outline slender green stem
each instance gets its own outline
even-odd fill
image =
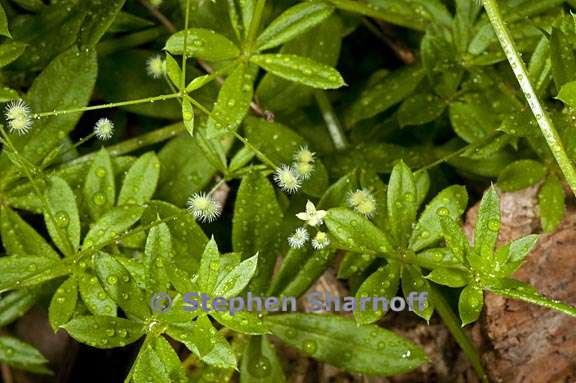
[[[538,123],[544,137],[557,162],[574,194],[576,195],[576,171],[571,161],[566,152],[559,135],[549,115],[543,107],[530,81],[526,68],[506,26],[496,0],[483,0],[484,6],[494,30],[518,81],[528,103]]]
[[[464,352],[479,378],[484,382],[488,382],[488,379],[483,367],[480,357],[475,348],[474,345],[466,333],[460,325],[460,321],[456,316],[448,303],[437,287],[431,285],[431,294],[430,298],[437,312],[448,329],[458,344]]]
[[[247,139],[243,137],[235,131],[233,131],[234,136],[240,140],[243,144],[253,150],[260,159],[274,170],[278,167],[272,162],[269,158],[253,145]]]
[[[246,146],[253,150],[260,159],[274,170],[278,167],[263,153],[253,145],[245,138],[235,131],[230,132]],[[209,116],[211,115],[211,112],[204,106],[194,99],[186,95],[190,102],[201,111]],[[224,126],[227,125],[222,121],[217,121]]]
[[[325,91],[320,90],[315,92],[315,96],[325,122],[335,147],[338,150],[342,150],[347,147],[348,143],[341,124],[337,117],[331,104],[325,92]]]
[[[259,29],[262,21],[263,13],[265,8],[266,0],[258,0],[255,7],[254,12],[250,25],[246,39],[246,45],[249,50],[253,50],[254,46]]]
[[[168,126],[124,141],[118,144],[106,147],[112,156],[119,156],[127,154],[169,139],[184,131],[184,125],[181,123],[177,123]],[[92,160],[96,154],[96,152],[87,154],[76,159],[71,162],[72,164],[89,160]]]
[[[141,99],[98,105],[73,109],[39,113],[35,113],[33,116],[34,119],[53,116],[57,116],[65,114],[75,113],[88,111],[105,109],[145,103],[152,103],[156,101],[162,101],[176,98],[180,97],[180,93],[175,93],[171,94],[163,95]]]
[[[211,195],[217,191],[220,187],[222,185],[227,181],[225,180],[227,179],[223,178],[216,183],[208,193],[208,195]]]
[[[183,46],[182,61],[182,70],[180,86],[180,91],[183,98],[185,93],[186,81],[186,72],[187,58],[188,36],[189,19],[190,9],[190,0],[186,0],[185,19],[185,30]]]
[[[461,155],[466,152],[480,147],[492,141],[496,137],[501,133],[496,132],[489,135],[483,139],[479,141],[465,146],[421,168],[415,171],[415,173],[418,173],[426,171]]]

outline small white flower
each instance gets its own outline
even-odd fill
[[[316,210],[315,204],[310,201],[307,201],[306,208],[306,212],[295,214],[298,218],[304,221],[311,226],[316,226],[322,224],[323,220],[327,213],[325,210]]]
[[[6,105],[5,110],[5,115],[10,131],[21,135],[26,134],[30,129],[32,125],[32,120],[30,108],[22,99],[12,101]]]
[[[212,196],[205,193],[196,193],[190,197],[187,203],[188,209],[194,216],[196,220],[203,222],[211,222],[215,220],[220,216],[221,212],[221,206],[219,202],[215,200]]]
[[[151,56],[147,61],[146,66],[146,70],[149,76],[155,79],[161,78],[165,75],[166,71],[166,63],[164,59],[159,55]]]
[[[301,186],[301,180],[300,176],[296,170],[286,165],[282,165],[274,172],[274,179],[277,185],[284,191],[291,194],[299,190]]]
[[[96,137],[100,140],[106,140],[110,139],[113,135],[114,130],[114,126],[113,122],[106,118],[102,118],[97,121],[95,125],[94,130]]]
[[[370,218],[374,213],[376,209],[376,201],[374,197],[368,190],[364,189],[360,189],[349,193],[347,200],[349,206],[358,212]]]
[[[294,234],[288,238],[288,242],[290,247],[295,249],[299,249],[303,247],[308,240],[309,239],[309,235],[307,231],[304,227],[299,227],[301,228],[297,228]]]
[[[298,163],[302,163],[313,164],[315,160],[315,153],[310,151],[307,146],[301,146],[294,156],[294,161]]]
[[[325,232],[319,231],[311,242],[314,249],[319,250],[323,249],[329,246],[330,244],[330,240],[328,236]]]

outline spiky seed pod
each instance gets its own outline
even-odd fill
[[[188,199],[187,204],[188,210],[192,213],[196,220],[203,222],[213,222],[220,216],[221,212],[221,206],[219,202],[214,199],[211,195],[204,193],[195,193]]]
[[[166,71],[166,62],[160,55],[156,55],[151,57],[147,60],[146,67],[147,74],[151,77],[155,79],[160,79],[165,75]]]
[[[323,249],[329,246],[331,242],[326,232],[318,231],[312,242],[311,242],[314,249],[319,250]]]
[[[349,193],[347,197],[347,201],[349,206],[358,212],[370,218],[375,212],[377,207],[375,198],[368,190],[364,189],[359,189]]]
[[[308,231],[303,227],[301,227],[296,229],[295,233],[288,238],[288,242],[290,247],[295,249],[299,249],[303,247],[308,240],[309,236]]]
[[[6,105],[5,110],[5,115],[7,122],[9,128],[11,132],[21,135],[27,134],[32,126],[32,119],[30,107],[21,99],[12,101]]]
[[[297,192],[301,186],[301,180],[300,176],[297,171],[293,168],[286,165],[282,165],[274,172],[274,180],[279,187],[284,191],[290,194]]]
[[[94,130],[96,137],[100,140],[106,140],[110,139],[113,135],[114,131],[114,126],[113,122],[106,118],[102,118],[97,121],[95,125]]]

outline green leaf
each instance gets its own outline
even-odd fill
[[[463,260],[458,258],[448,248],[442,247],[444,248],[432,248],[421,251],[417,253],[414,262],[418,265],[427,269],[434,269],[440,267],[444,267],[453,268],[462,267]]]
[[[498,281],[500,286],[496,287],[491,287],[490,289],[493,293],[514,299],[520,300],[558,311],[576,318],[576,307],[571,305],[547,298],[537,292],[533,287],[528,284],[509,279],[503,279]]]
[[[475,22],[482,8],[482,4],[478,2],[471,2],[467,0],[456,0],[456,14],[454,18],[453,29],[455,44],[459,52],[466,52],[468,47]]]
[[[54,331],[57,331],[58,327],[68,322],[72,317],[76,308],[78,293],[78,284],[74,277],[71,277],[61,284],[54,294],[50,303],[48,312],[50,324]]]
[[[53,259],[42,256],[19,256],[8,256],[0,257],[0,270],[3,270],[0,274],[0,293],[4,291],[10,290],[26,286],[32,286],[68,273],[69,271],[63,264]]]
[[[402,290],[407,301],[410,302],[410,295],[415,292],[419,295],[424,292],[427,293],[426,300],[420,303],[420,302],[413,307],[414,313],[426,320],[429,321],[434,311],[434,307],[430,298],[432,294],[431,288],[428,281],[423,277],[420,267],[404,264],[402,268],[401,280]]]
[[[226,328],[228,328],[236,332],[243,333],[241,334],[256,335],[267,334],[269,331],[257,314],[246,311],[242,311],[234,312],[232,316],[229,312],[219,312],[213,311],[209,314]]]
[[[401,68],[386,76],[378,81],[374,78],[368,81],[368,84],[356,100],[345,113],[345,124],[350,127],[362,120],[373,117],[389,109],[411,95],[418,86],[424,77],[425,72],[421,66],[414,65]]]
[[[544,178],[546,176],[547,170],[546,166],[539,162],[534,160],[519,160],[509,164],[507,167],[502,170],[498,179],[498,185],[501,190],[506,191],[517,191],[534,185]]]
[[[97,277],[91,272],[85,272],[87,273],[82,273],[78,279],[78,285],[81,298],[84,303],[90,312],[95,315],[106,315],[114,317],[116,316],[117,310],[115,302],[105,291]]]
[[[65,110],[86,106],[92,94],[97,72],[97,62],[95,50],[80,51],[76,48],[70,48],[52,61],[34,80],[25,98],[34,113],[49,112],[56,110]],[[55,116],[42,118],[41,128],[34,129],[33,134],[11,138],[21,154],[33,163],[39,163],[57,146],[62,142],[63,137],[75,127],[82,113],[71,113]],[[7,158],[0,162],[0,172],[4,172]],[[0,182],[3,187],[10,177],[6,176]]]
[[[274,274],[272,282],[267,292],[267,296],[279,296],[296,277],[301,269],[302,264],[304,264],[311,255],[313,250],[309,247],[304,247],[300,249],[289,248],[288,252],[283,257],[280,267]]]
[[[188,198],[193,194],[202,190],[209,184],[216,172],[216,168],[212,166],[203,153],[198,143],[198,135],[194,138],[187,135],[183,135],[172,140],[166,144],[158,154],[161,166],[156,198],[173,203],[178,206],[184,206]]]
[[[437,242],[442,236],[442,229],[438,217],[440,213],[455,219],[459,218],[467,207],[468,198],[466,190],[464,186],[454,185],[443,190],[428,204],[418,220],[411,237],[409,247],[417,252]]]
[[[216,103],[208,121],[207,139],[218,137],[224,133],[236,130],[248,112],[253,95],[254,69],[246,64],[240,64],[234,70],[225,80],[219,93]]]
[[[576,81],[572,81],[565,84],[561,87],[557,99],[561,100],[565,105],[572,107],[576,107]]]
[[[200,267],[198,271],[198,285],[202,291],[213,291],[216,285],[216,284],[220,270],[220,254],[216,243],[213,236],[206,246],[200,262]]]
[[[144,333],[144,325],[143,323],[121,318],[116,318],[108,316],[81,316],[75,318],[66,324],[62,326],[68,333],[72,337],[80,342],[97,348],[106,349],[119,347],[123,347],[138,340]]]
[[[451,123],[454,130],[457,135],[468,143],[472,143],[480,141],[486,137],[499,126],[493,112],[488,106],[483,104],[479,101],[473,102],[458,102],[450,104],[449,113]]]
[[[108,151],[102,148],[95,156],[86,176],[83,191],[84,198],[88,212],[93,221],[97,221],[101,216],[115,205],[116,191],[114,173],[110,157]]]
[[[526,113],[520,112],[512,112],[504,118],[498,130],[505,132],[510,135],[518,137],[531,137],[538,136],[540,133],[537,122],[533,114]]]
[[[318,209],[327,209],[342,206],[347,203],[348,194],[358,189],[359,184],[356,169],[339,179],[328,188],[324,193],[318,204]]]
[[[191,214],[185,210],[165,202],[159,201],[151,201],[142,218],[142,225],[149,225],[157,221],[157,219],[174,218],[166,221],[170,231],[172,239],[172,244],[175,254],[187,254],[187,257],[175,257],[175,261],[179,267],[192,271],[196,271],[198,266],[198,262],[208,241],[208,239]],[[183,266],[184,261],[189,261],[193,266],[189,269]]]
[[[500,227],[500,210],[499,197],[494,187],[491,187],[484,195],[481,201],[478,215],[474,230],[474,252],[486,261],[491,257],[497,241]]]
[[[11,63],[20,57],[25,51],[27,47],[27,44],[21,42],[15,41],[8,41],[0,44],[0,67],[4,67]]]
[[[357,302],[364,298],[372,298],[368,302],[365,310],[360,309],[354,312],[354,318],[360,324],[365,324],[372,323],[380,319],[390,308],[374,310],[375,301],[373,303],[374,297],[384,297],[388,305],[392,298],[395,297],[398,290],[400,279],[400,269],[398,263],[390,263],[385,266],[379,268],[366,279],[359,288],[356,294]],[[379,303],[378,308],[382,307]]]
[[[548,233],[552,232],[559,226],[563,219],[565,214],[565,193],[562,184],[558,178],[553,175],[549,175],[546,179],[539,192],[538,196],[538,200],[540,211],[540,217],[543,230]]]
[[[97,247],[106,243],[117,237],[122,233],[134,225],[140,218],[144,212],[144,208],[139,206],[120,206],[112,209],[102,216],[89,230],[83,242],[82,249],[84,250],[91,247]]]
[[[141,350],[136,361],[133,375],[134,383],[165,383],[171,381],[169,374],[156,351],[150,346],[148,346]]]
[[[414,125],[422,125],[437,119],[442,115],[447,105],[440,97],[430,94],[415,94],[404,100],[397,113],[397,117],[400,125],[402,127]]]
[[[539,236],[537,235],[529,235],[513,241],[500,249],[496,252],[494,259],[496,274],[501,277],[507,277],[518,269],[527,255],[531,252],[538,242]]]
[[[258,289],[264,289],[267,285],[273,269],[277,254],[283,241],[282,231],[280,229],[283,218],[283,213],[276,198],[275,190],[266,177],[259,173],[252,173],[243,178],[239,188],[234,208],[232,235],[232,243],[234,251],[243,253],[243,258],[253,254],[259,253],[258,268],[258,276],[251,285],[251,289],[255,294]]]
[[[51,372],[47,366],[48,360],[37,350],[32,346],[16,338],[9,336],[0,336],[0,361],[16,368],[40,374],[51,374]]]
[[[178,63],[170,54],[166,53],[166,73],[168,77],[172,83],[176,88],[180,88],[181,84],[182,76],[182,71]],[[181,101],[183,102],[188,99],[185,98]]]
[[[439,95],[445,100],[451,99],[461,83],[464,73],[464,69],[459,61],[456,53],[456,49],[467,49],[464,47],[456,47],[457,41],[455,41],[459,36],[452,37],[446,28],[433,25],[426,32],[421,42],[421,54],[423,66],[426,70],[426,74],[434,92]],[[451,25],[456,26],[456,21]],[[465,27],[471,27],[470,23]]]
[[[483,293],[481,289],[473,285],[467,285],[462,291],[459,298],[458,307],[459,312],[462,323],[462,327],[470,323],[474,322],[478,319],[482,309],[484,301],[483,300]]]
[[[149,308],[142,293],[137,286],[129,271],[113,257],[100,251],[94,258],[94,263],[97,274],[103,287],[111,298],[129,315],[133,315],[141,319],[147,318],[149,314]]]
[[[259,150],[275,163],[280,164],[287,164],[292,162],[295,153],[302,147],[308,145],[307,141],[291,129],[277,122],[270,122],[260,118],[247,117],[244,123],[246,134],[246,138]],[[327,171],[323,163],[317,158],[314,163],[314,169],[310,178],[303,181],[302,186],[303,191],[312,196],[319,197],[327,190],[329,182]],[[274,145],[269,144],[274,141]]]
[[[269,342],[266,336],[252,336],[244,349],[240,371],[240,383],[266,383],[271,382],[278,383],[282,383],[286,382],[282,365],[276,353],[274,348]]]
[[[338,245],[345,249],[359,253],[379,253],[390,254],[395,250],[385,234],[368,220],[365,216],[345,208],[334,208],[329,210],[324,220],[327,227],[332,237],[337,241]]]
[[[171,382],[182,382],[186,380],[185,372],[181,365],[181,362],[178,355],[170,343],[163,337],[156,337],[152,343],[152,345],[157,355],[160,359],[163,365],[163,367],[167,369]],[[165,380],[162,382],[166,382],[169,380]]]
[[[236,58],[240,55],[240,51],[236,45],[224,36],[211,30],[200,28],[193,28],[188,29],[187,46],[187,56],[212,61],[218,61]],[[174,55],[183,55],[185,31],[179,31],[171,36],[167,41],[164,49]]]
[[[410,371],[426,362],[427,358],[425,353],[417,346],[411,342],[389,331],[377,326],[371,325],[359,326],[351,319],[333,315],[303,314],[298,313],[269,316],[265,319],[273,334],[286,343],[298,349],[320,361],[326,362],[336,367],[352,372],[381,376],[390,376]]]
[[[363,273],[373,263],[376,258],[376,256],[372,254],[359,254],[348,252],[344,257],[341,262],[338,269],[337,278],[342,279],[348,279],[357,274]]]
[[[465,258],[470,252],[470,246],[467,238],[459,223],[453,219],[447,216],[439,216],[439,218],[442,230],[443,236],[446,242],[446,245],[453,255],[458,261],[463,262]]]
[[[316,61],[334,67],[338,63],[343,35],[343,27],[341,19],[337,14],[334,14],[312,29],[283,45],[278,53],[291,54],[307,57]],[[259,101],[265,108],[277,113],[283,111],[292,110],[306,105],[313,100],[314,89],[303,85],[285,80],[268,72],[259,83],[256,94]]]
[[[258,260],[258,254],[254,255],[254,256],[243,261],[237,266],[225,275],[225,276],[222,280],[218,282],[214,290],[214,296],[227,298],[239,295],[249,283],[256,271]]]
[[[110,27],[126,1],[127,0],[108,0],[102,3],[89,1],[87,3],[83,3],[82,7],[87,11],[87,15],[80,30],[80,34],[78,38],[81,47],[94,47]]]
[[[133,49],[129,50],[124,49],[100,58],[99,63],[98,89],[104,99],[109,102],[120,102],[147,98],[172,93],[169,83],[165,81],[151,79],[147,71],[148,60],[157,55],[157,52]],[[142,103],[122,106],[121,109],[138,114],[158,118],[176,120],[182,117],[181,105],[174,99]],[[191,74],[198,74],[191,69]]]
[[[39,295],[37,288],[25,288],[13,291],[4,295],[0,299],[0,326],[4,327],[10,324],[14,321],[19,318],[35,304]]]
[[[0,35],[2,35],[10,38],[12,37],[8,28],[8,22],[6,14],[2,5],[0,5]]]
[[[192,105],[188,99],[184,98],[182,101],[182,114],[183,122],[188,133],[192,136],[194,135],[194,111]]]
[[[173,259],[173,251],[170,230],[166,223],[162,223],[151,228],[148,235],[145,246],[145,273],[147,278],[146,283],[147,293],[150,294],[157,292],[168,291],[170,285],[168,273],[168,268],[174,268]]]
[[[142,205],[151,199],[156,189],[160,170],[160,163],[154,152],[149,152],[137,159],[127,173],[124,180],[118,199],[118,206],[129,204],[133,204]]]
[[[404,162],[400,161],[393,169],[390,177],[387,194],[387,209],[389,221],[391,224],[391,229],[396,242],[402,246],[407,245],[409,239],[412,234],[412,227],[416,219],[417,207],[417,192],[414,177],[412,172]]]
[[[65,255],[70,256],[74,254],[80,243],[80,223],[78,210],[75,195],[65,180],[56,176],[52,176],[49,181],[45,194],[50,213],[44,211],[44,217],[49,234],[56,245]]]
[[[202,359],[204,359],[214,348],[217,341],[217,333],[210,320],[206,315],[201,315],[194,321],[190,321],[177,324],[171,324],[167,330],[167,334],[173,338],[183,343],[189,350]]]
[[[292,275],[292,279],[281,292],[281,295],[287,296],[298,297],[300,296],[310,289],[314,284],[326,271],[329,268],[337,254],[337,253],[329,248],[318,250],[310,249],[310,251],[307,258],[300,263],[298,270]]]
[[[561,89],[566,84],[572,81],[576,80],[576,57],[571,46],[573,37],[563,32],[557,28],[553,28],[550,37],[550,58],[552,66],[552,75],[557,89]]]
[[[332,14],[334,8],[326,3],[319,1],[311,1],[296,5],[288,9],[272,22],[268,26],[260,35],[257,39],[256,43],[259,50],[266,50],[283,44],[319,24]]]
[[[20,215],[5,205],[0,210],[0,229],[2,241],[5,250],[8,255],[21,256],[27,255],[42,256],[56,260],[60,258],[58,254],[35,229],[20,217]]]
[[[465,286],[469,283],[469,278],[466,272],[461,270],[456,269],[440,268],[435,268],[431,273],[426,276],[427,279],[438,284],[456,288]]]
[[[345,85],[344,81],[339,73],[334,68],[305,57],[289,54],[262,54],[253,56],[249,59],[254,63],[271,73],[285,79],[320,89],[335,89]]]

